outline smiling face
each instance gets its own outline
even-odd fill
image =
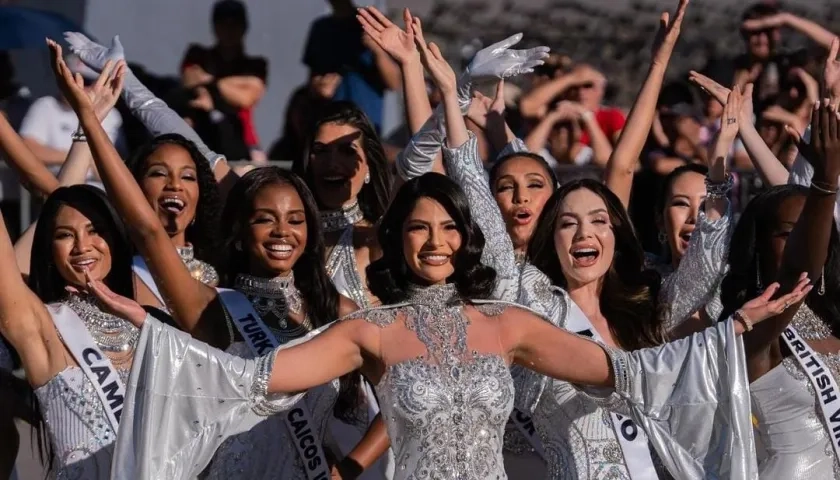
[[[198,178],[195,163],[187,150],[179,145],[169,144],[162,144],[146,160],[140,185],[149,203],[155,211],[167,232],[171,236],[183,234],[195,217],[199,196]]]
[[[543,208],[550,197],[552,192],[551,178],[543,165],[531,158],[525,157],[518,157],[506,161],[499,169],[493,186],[495,198],[500,208],[515,249],[522,250],[526,248]]]
[[[462,238],[455,222],[443,206],[434,200],[424,197],[417,200],[411,213],[403,223],[403,252],[406,263],[417,281],[423,284],[442,284],[455,273],[454,258],[461,246]]]
[[[367,159],[364,151],[362,133],[356,128],[348,124],[325,123],[317,129],[310,152],[309,167],[313,181],[313,190],[322,208],[335,210],[355,200],[364,185],[364,178],[368,173]]]
[[[615,250],[615,238],[610,217],[604,200],[594,192],[586,188],[580,188],[567,194],[560,206],[554,236],[554,246],[569,288],[576,288],[602,279],[612,264]]]
[[[248,253],[250,274],[270,278],[288,275],[297,261],[303,253],[307,244],[307,220],[303,203],[297,191],[289,184],[274,183],[262,187],[255,196],[252,205],[253,212],[248,220],[247,236],[245,249]]]
[[[706,197],[706,192],[704,176],[695,172],[686,172],[675,179],[672,184],[662,214],[662,225],[672,257],[675,261],[679,261],[685,253],[691,236],[695,228],[701,207]]]
[[[98,280],[103,280],[111,270],[111,259],[110,248],[104,238],[100,236],[90,220],[79,211],[72,207],[63,204],[57,211],[52,240],[52,249],[53,259],[59,273],[69,284],[83,289],[87,282],[85,278],[85,271],[89,271],[91,279]]]

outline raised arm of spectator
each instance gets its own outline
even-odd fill
[[[625,208],[629,206],[632,184],[636,166],[645,144],[656,114],[656,106],[669,62],[680,33],[681,25],[690,0],[680,0],[675,16],[672,20],[667,12],[661,13],[659,30],[654,41],[651,64],[646,78],[627,119],[626,125],[607,165],[605,173],[605,183],[620,199]]]
[[[523,95],[519,102],[519,109],[522,116],[528,118],[541,118],[545,116],[549,113],[549,106],[554,99],[572,87],[586,82],[574,73],[553,79],[535,88],[529,92]]]
[[[28,147],[25,142],[18,134],[9,123],[5,115],[0,114],[0,147],[5,155],[6,163],[16,171],[22,182],[31,193],[41,196],[46,196],[58,187],[58,181],[44,164]]]
[[[228,191],[238,178],[226,162],[224,156],[210,150],[193,129],[175,112],[136,78],[131,69],[127,68],[122,96],[134,116],[138,118],[153,136],[169,133],[178,133],[194,143],[210,165],[223,193]],[[74,53],[79,56],[85,65],[97,73],[101,71],[108,60],[124,60],[124,50],[118,36],[114,37],[110,49],[94,42],[81,33],[67,32],[65,38]]]
[[[754,115],[753,106],[753,84],[748,84],[744,91],[741,111],[739,121],[739,135],[756,169],[764,182],[772,186],[787,184],[789,175],[788,171],[763,140],[755,127],[753,120]],[[695,71],[690,71],[689,80],[701,87],[707,93],[724,106],[730,93],[730,88],[724,87],[713,80]]]
[[[264,80],[257,76],[250,76],[233,76],[221,78],[217,80],[217,84],[219,91],[224,99],[231,105],[237,108],[244,109],[251,109],[260,101],[265,92],[266,86]]]
[[[806,36],[823,47],[829,49],[833,40],[836,35],[831,32],[814,21],[799,17],[789,12],[782,12],[774,15],[744,21],[742,28],[747,31],[760,31],[774,28],[787,27],[791,28]]]

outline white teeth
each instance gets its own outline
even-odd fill
[[[293,250],[292,246],[291,245],[283,244],[271,244],[273,245],[268,245],[266,248],[271,251],[280,252],[289,252]]]
[[[185,205],[184,201],[176,197],[166,197],[161,200],[161,204],[166,207],[173,206],[179,208],[183,208]]]
[[[93,264],[96,261],[93,259],[85,259],[74,262],[72,262],[72,265],[77,266],[85,266]]]
[[[425,258],[423,259],[434,261],[445,261],[448,257],[444,255],[427,255],[422,257]]]
[[[597,250],[596,250],[592,248],[580,248],[582,249],[577,249],[573,251],[573,253],[580,254],[597,254]]]

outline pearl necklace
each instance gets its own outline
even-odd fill
[[[140,330],[129,322],[123,319],[103,311],[95,304],[93,297],[74,295],[67,296],[64,303],[78,315],[101,350],[108,352],[126,352],[134,349],[140,335]]]
[[[332,211],[322,211],[320,214],[320,220],[323,231],[327,233],[341,231],[348,227],[357,223],[363,219],[364,215],[360,208],[357,199],[352,204],[345,206],[338,210]]]
[[[234,288],[244,294],[252,304],[256,311],[265,321],[270,318],[276,320],[277,327],[269,325],[269,327],[282,342],[300,337],[312,330],[313,326],[309,317],[305,314],[302,323],[296,324],[288,320],[289,313],[300,315],[304,313],[302,297],[294,282],[293,273],[285,277],[264,278],[241,274],[236,277]]]

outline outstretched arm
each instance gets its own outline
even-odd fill
[[[667,68],[675,45],[679,37],[682,22],[690,0],[681,0],[672,22],[667,12],[660,16],[660,27],[655,40],[652,59],[649,71],[641,90],[627,118],[626,125],[607,165],[604,178],[607,186],[618,196],[625,208],[629,206],[632,184],[637,162],[640,156],[654,120],[657,102]]]
[[[820,45],[828,50],[835,35],[817,23],[807,19],[799,17],[789,12],[783,12],[778,14],[760,18],[747,20],[742,24],[742,28],[747,31],[759,31],[786,26],[798,31]]]
[[[224,313],[213,310],[208,311],[208,306],[217,296],[216,290],[193,278],[179,256],[156,214],[148,203],[133,176],[122,160],[94,114],[91,103],[81,87],[81,78],[74,79],[61,56],[61,47],[50,40],[50,47],[54,70],[59,87],[76,112],[93,153],[93,157],[109,196],[125,221],[135,243],[148,263],[160,289],[180,326],[198,338],[225,347],[230,339],[226,338]],[[112,81],[120,82],[119,76]]]

